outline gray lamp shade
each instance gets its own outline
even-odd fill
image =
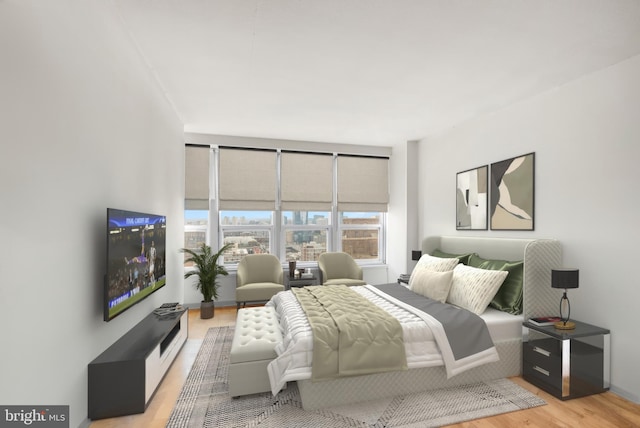
[[[552,288],[566,289],[575,288],[579,287],[579,269],[552,269],[551,273],[552,279],[551,284]]]

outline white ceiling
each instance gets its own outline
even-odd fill
[[[556,87],[640,53],[640,0],[206,0],[113,0],[127,28],[189,132],[333,142],[388,145],[400,141],[419,139],[445,131],[458,123]]]

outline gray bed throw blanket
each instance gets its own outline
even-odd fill
[[[421,317],[432,329],[436,341],[442,353],[448,377],[452,376],[472,367],[500,360],[485,322],[477,315],[467,310],[426,298],[417,294],[405,287],[394,283],[395,284],[371,285],[366,287],[373,291],[378,290],[382,292],[382,296],[391,297],[422,312]]]
[[[407,368],[402,328],[399,321],[361,295],[342,285],[331,285],[318,287],[291,288],[308,318],[313,334],[312,380],[322,380],[340,377],[403,370]]]

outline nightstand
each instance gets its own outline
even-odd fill
[[[560,399],[565,400],[603,392],[609,390],[610,380],[610,331],[593,325],[575,321],[576,326],[575,330],[559,330],[552,326],[538,326],[525,321],[523,325],[529,330],[523,341],[523,378],[533,384]]]
[[[408,285],[410,280],[410,274],[400,274],[397,280],[398,285],[403,283]]]
[[[319,285],[316,277],[311,277],[313,278],[287,278],[287,289],[290,289],[292,287],[301,287],[313,285]]]

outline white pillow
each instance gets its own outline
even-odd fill
[[[460,264],[454,268],[451,288],[447,300],[447,302],[466,309],[474,313],[479,315],[484,312],[507,276],[509,272],[503,271],[487,270]]]
[[[428,268],[430,270],[438,272],[444,272],[453,270],[455,266],[459,263],[459,258],[445,258],[435,257],[428,254],[423,254],[419,260],[416,266],[416,268],[420,266]]]
[[[409,288],[416,293],[428,298],[444,303],[446,300],[452,284],[453,271],[441,272],[435,272],[423,267],[416,267],[411,275]]]

